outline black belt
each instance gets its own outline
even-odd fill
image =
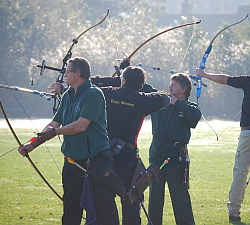
[[[250,130],[250,126],[246,127],[241,127],[241,131],[248,130]]]
[[[136,146],[132,144],[127,142],[126,145],[131,148],[135,150],[138,148]]]
[[[131,148],[136,151],[137,150],[137,146],[127,142],[126,143],[125,145]],[[111,143],[112,139],[109,139],[109,143]]]
[[[153,138],[153,139],[159,142],[167,144],[172,145],[175,147],[182,147],[186,145],[185,143],[181,142],[172,141],[168,140],[164,140],[154,137]]]

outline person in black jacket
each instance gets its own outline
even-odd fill
[[[146,78],[145,72],[142,68],[129,66],[122,72],[122,87],[118,88],[109,87],[105,88],[102,88],[106,101],[107,111],[107,130],[111,145],[113,140],[117,141],[121,140],[126,143],[119,154],[114,157],[114,163],[118,177],[123,180],[126,191],[130,188],[131,183],[135,168],[137,164],[138,155],[137,146],[137,140],[144,118],[148,115],[160,109],[168,106],[170,102],[170,98],[166,94],[152,93],[142,93],[138,91],[142,88],[145,82]],[[121,199],[122,207],[122,213],[123,217],[122,222],[123,225],[136,225],[141,224],[139,201],[136,202],[132,205],[128,205],[124,199]]]

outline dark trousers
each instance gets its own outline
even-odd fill
[[[83,210],[81,206],[80,205],[80,200],[84,181],[85,173],[76,166],[70,163],[66,160],[65,160],[63,169],[62,174],[62,180],[64,192],[63,199],[63,209],[62,224],[65,225],[77,225],[81,224]],[[77,163],[80,164],[84,167],[86,168],[86,163],[83,161]]]
[[[85,175],[85,173],[75,165],[72,164],[67,161],[65,161],[62,174],[62,178],[64,191],[63,199],[64,213],[62,219],[62,225],[80,225],[81,223],[83,210],[81,206],[80,207],[80,202]],[[114,197],[116,195],[105,188],[97,182],[91,179],[94,200],[95,204],[96,214],[98,221],[98,225],[119,225],[119,220],[118,213],[115,202]],[[85,159],[84,161],[77,161],[82,167],[87,168]]]
[[[111,192],[93,180],[92,182],[92,186],[94,193],[95,205],[98,216],[98,225],[119,225],[119,220],[117,208],[115,201],[115,194]],[[125,200],[121,199],[122,209],[122,225],[140,225],[141,223],[140,212],[139,201],[138,201],[132,205],[128,205]],[[131,182],[134,171],[136,165],[136,161],[129,161],[115,161],[115,165],[118,176],[123,180],[126,191],[130,186]]]
[[[115,164],[116,171],[119,178],[123,181],[125,189],[128,191],[130,187],[135,168],[137,164],[137,160],[115,160],[114,164]],[[132,205],[128,205],[125,200],[121,199],[122,209],[122,225],[140,225],[141,223],[140,210],[139,201],[136,202]]]
[[[92,180],[92,186],[94,199],[98,222],[98,225],[119,225],[119,219],[117,207],[115,201],[115,194],[105,188],[95,180]]]
[[[111,192],[98,183],[94,180],[92,180],[92,186],[94,194],[95,203],[96,210],[98,217],[98,225],[119,225],[119,220],[117,207],[115,201],[115,194]],[[135,150],[130,148],[126,146],[119,155],[114,157],[114,163],[115,169],[119,178],[123,181],[125,189],[128,190],[130,187],[132,179],[137,162],[135,155]],[[126,203],[125,200],[121,199],[122,209],[122,225],[140,225],[141,223],[139,202],[137,202],[131,206]]]
[[[195,225],[192,209],[189,193],[186,185],[183,185],[183,178],[185,166],[185,160],[180,161],[176,160],[177,161],[171,161],[165,165],[158,176],[158,181],[154,180],[150,186],[149,205],[149,215],[152,221],[153,225],[162,225],[162,219],[164,203],[165,191],[165,185],[167,181],[172,202],[176,223],[178,225]],[[155,164],[160,167],[164,159],[160,161],[161,160],[156,160],[151,158],[150,162]]]

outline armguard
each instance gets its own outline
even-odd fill
[[[35,140],[30,143],[34,148],[34,149],[45,142],[45,140],[41,140],[40,136],[39,138],[38,136]]]
[[[37,147],[46,141],[51,139],[52,138],[56,136],[56,133],[55,128],[53,128],[49,130],[41,133],[37,133],[38,137],[32,142],[31,141],[31,145],[35,148]]]

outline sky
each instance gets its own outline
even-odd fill
[[[250,7],[250,0],[188,0],[192,7],[192,12],[202,14],[204,11],[204,14],[234,14],[238,11],[238,6],[243,5],[249,5]],[[181,11],[181,4],[185,2],[187,0],[166,0],[166,11],[167,13],[176,14],[174,13],[179,14]]]

